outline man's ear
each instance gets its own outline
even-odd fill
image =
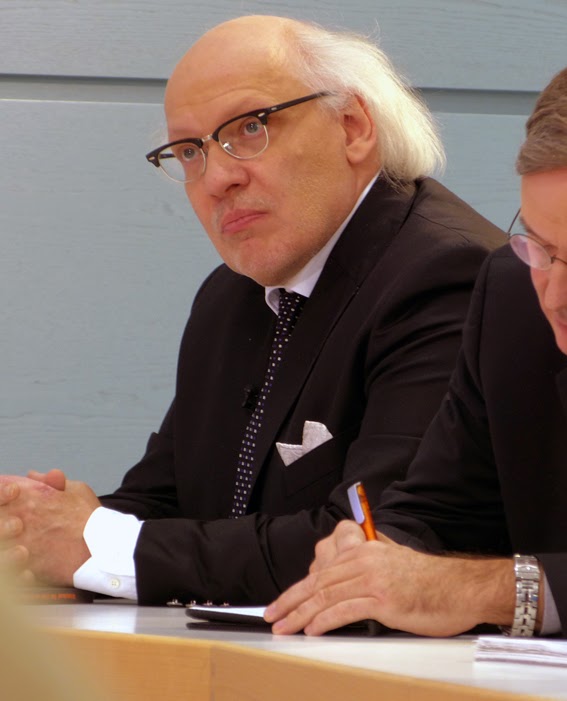
[[[346,159],[353,165],[360,164],[370,157],[378,159],[377,146],[377,128],[365,102],[358,96],[353,96],[342,112],[342,125],[345,133]]]

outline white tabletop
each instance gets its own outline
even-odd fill
[[[212,640],[260,649],[333,664],[337,664],[440,682],[447,682],[492,690],[534,695],[554,699],[567,699],[567,668],[511,663],[478,662],[474,660],[474,636],[467,636],[445,639],[422,638],[403,634],[391,634],[379,637],[371,637],[342,633],[313,638],[302,635],[288,636],[274,636],[266,629],[209,624],[196,621],[187,616],[184,608],[170,607],[141,607],[129,602],[105,600],[89,604],[36,605],[29,608],[35,623],[44,626],[52,626],[83,630],[166,636],[188,639]]]

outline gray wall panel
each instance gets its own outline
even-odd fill
[[[218,261],[217,255],[195,220],[182,188],[159,177],[143,158],[154,125],[159,121],[161,107],[146,105],[98,104],[0,101],[0,123],[10,123],[10,130],[0,130],[0,151],[9,167],[0,171],[2,254],[0,261],[1,326],[0,345],[2,396],[0,414],[0,453],[4,469],[63,467],[106,488],[140,455],[150,431],[157,428],[173,394],[178,343],[197,286]]]
[[[383,46],[417,86],[428,87],[536,91],[566,63],[567,7],[565,0],[501,0],[497,3],[474,0],[355,0],[346,4],[341,0],[280,0],[241,0],[237,2],[218,0],[201,3],[184,0],[83,0],[79,2],[64,0],[3,0],[0,6],[0,70],[7,74],[106,76],[164,79],[187,46],[206,28],[237,15],[259,13],[288,15],[369,33],[378,26]]]
[[[494,115],[441,114],[437,116],[441,123],[443,139],[446,146],[448,166],[441,181],[494,223],[506,231],[519,205],[519,179],[514,172],[515,159],[524,135],[525,120],[524,116]]]

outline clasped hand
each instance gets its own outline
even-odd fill
[[[90,515],[100,504],[93,491],[84,483],[66,480],[64,473],[59,470],[52,470],[45,474],[30,472],[28,477],[10,476],[0,476],[0,569],[5,572],[18,574],[25,582],[39,581],[48,584],[72,587],[74,571],[89,558],[90,554],[83,538],[83,530]]]

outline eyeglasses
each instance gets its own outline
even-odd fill
[[[512,249],[520,260],[532,268],[544,271],[549,270],[554,262],[558,260],[567,265],[567,261],[549,253],[541,243],[525,232],[520,214],[520,210],[518,210],[508,230],[509,240]]]
[[[171,142],[148,153],[145,158],[155,166],[162,169],[169,178],[177,182],[184,183],[195,181],[205,172],[207,155],[203,145],[209,141],[216,141],[226,153],[235,158],[243,160],[255,158],[267,149],[269,141],[267,125],[269,115],[317,98],[330,95],[330,92],[322,91],[272,106],[250,111],[232,118],[219,126],[210,134],[201,138],[186,138]]]

